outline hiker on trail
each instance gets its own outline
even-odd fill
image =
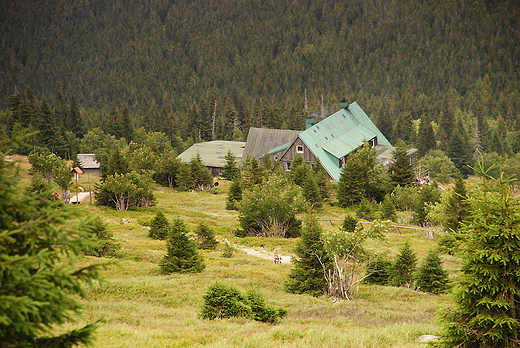
[[[71,194],[69,189],[67,189],[65,193],[65,202],[66,204],[70,203]]]
[[[54,194],[54,196],[56,201],[59,200],[59,195],[56,191]]]
[[[277,264],[281,264],[281,257],[278,253],[274,252],[274,263]]]

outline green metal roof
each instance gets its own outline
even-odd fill
[[[343,157],[363,144],[365,140],[370,140],[377,136],[377,145],[392,146],[386,138],[379,130],[356,102],[349,105],[347,109],[343,108],[306,130],[300,133],[299,136],[302,140],[320,161],[324,168],[337,183],[340,177],[339,158]]]
[[[203,164],[208,167],[223,167],[226,163],[225,157],[229,150],[232,152],[239,162],[243,154],[245,143],[246,142],[228,141],[217,140],[203,143],[196,143],[178,156],[183,163],[187,163],[199,153]]]

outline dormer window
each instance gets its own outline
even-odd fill
[[[369,145],[372,147],[378,146],[377,145],[377,137],[374,137],[374,138],[368,141]]]
[[[302,154],[304,153],[304,146],[300,145],[299,145],[297,146],[296,147],[296,152]]]

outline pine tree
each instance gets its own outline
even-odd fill
[[[301,237],[296,246],[295,251],[297,258],[293,258],[291,262],[296,266],[288,274],[288,280],[285,287],[288,292],[298,294],[309,294],[313,296],[318,296],[324,293],[327,289],[327,284],[324,277],[323,268],[318,258],[327,266],[329,261],[324,249],[324,245],[322,239],[323,230],[317,219],[311,216],[307,216],[303,230],[301,233]]]
[[[116,124],[116,138],[125,138],[127,143],[133,140],[135,132],[132,120],[130,116],[130,111],[126,103],[121,109],[120,115],[117,119]]]
[[[70,347],[74,345],[91,343],[96,325],[92,323],[73,331],[61,326],[68,323],[73,313],[80,314],[83,307],[81,303],[87,296],[85,285],[92,286],[94,281],[101,280],[100,270],[109,263],[88,264],[81,260],[82,265],[78,266],[78,260],[83,257],[83,253],[95,246],[89,237],[88,229],[91,221],[87,219],[82,211],[71,205],[59,205],[46,199],[46,193],[29,196],[19,195],[18,171],[13,164],[5,162],[4,157],[7,142],[1,142],[0,147],[0,264],[1,273],[0,284],[0,343],[3,347]]]
[[[204,187],[208,188],[212,186],[213,180],[212,176],[208,168],[202,164],[202,160],[198,152],[190,161],[189,167],[189,171],[191,180],[190,188],[194,188],[200,191],[204,191]]]
[[[469,214],[469,207],[467,203],[467,194],[464,182],[462,175],[458,173],[453,191],[450,195],[447,204],[445,213],[446,217],[445,225],[447,229],[457,233],[462,222],[466,219]]]
[[[159,210],[154,218],[151,222],[148,237],[155,239],[163,240],[167,238],[170,227],[169,223],[167,219],[161,210]]]
[[[113,233],[107,228],[107,224],[99,217],[93,219],[93,223],[89,226],[91,238],[96,244],[92,249],[85,252],[86,255],[101,257],[115,257],[119,256],[118,253],[121,249],[121,245],[115,242],[113,238]]]
[[[267,178],[267,174],[264,167],[260,166],[257,158],[249,154],[247,154],[246,158],[243,164],[243,172],[242,176],[243,180],[243,184],[245,188],[250,188],[256,185],[260,184]]]
[[[345,165],[341,168],[340,175],[340,180],[337,187],[337,195],[339,206],[344,207],[358,203],[364,198],[370,201],[382,195],[381,176],[381,165],[377,163],[376,158],[377,150],[366,143],[354,153],[349,154]]]
[[[306,201],[311,204],[313,209],[321,209],[322,205],[322,199],[318,185],[313,175],[309,174],[306,179],[302,186],[303,190],[303,195]]]
[[[397,219],[396,208],[392,200],[391,195],[387,194],[384,199],[381,205],[381,211],[382,217],[383,219],[387,219],[392,221],[396,221]]]
[[[412,282],[415,269],[416,269],[417,259],[415,252],[411,249],[409,244],[407,241],[400,250],[400,252],[395,261],[392,267],[390,283],[394,286],[410,286]]]
[[[238,164],[234,155],[231,151],[232,150],[228,150],[228,152],[225,157],[226,161],[226,163],[223,167],[223,169],[221,173],[221,175],[224,179],[232,181],[239,176],[240,176],[240,172]]]
[[[395,148],[395,149],[392,155],[392,160],[389,166],[389,169],[391,173],[389,176],[390,180],[390,185],[394,188],[399,185],[403,187],[413,185],[415,178],[412,165],[409,158],[408,151],[404,148],[399,146]]]
[[[213,230],[203,222],[200,222],[197,227],[194,231],[197,237],[197,247],[200,249],[215,249],[219,242],[215,239],[215,235]]]
[[[488,174],[493,167],[486,169],[481,161],[477,169],[482,178],[481,191],[469,199],[470,215],[461,229],[461,233],[467,235],[459,249],[458,255],[463,259],[462,272],[455,296],[455,306],[444,311],[441,316],[445,331],[439,345],[443,347],[519,347],[520,311],[520,259],[517,254],[520,249],[520,201],[509,192],[509,179],[504,179],[502,171],[497,179],[491,179],[498,185],[498,192],[489,191]]]
[[[330,181],[327,177],[327,174],[320,161],[317,158],[316,162],[312,168],[312,172],[316,179],[316,181],[320,191],[320,197],[321,195],[323,201],[327,201],[329,199],[330,195]]]
[[[452,161],[457,169],[461,172],[462,176],[466,178],[471,174],[472,170],[468,166],[471,162],[472,154],[472,150],[470,146],[469,140],[461,121],[459,120],[458,125],[453,131],[450,138],[449,137],[448,148],[446,154]]]
[[[180,218],[176,218],[172,222],[167,241],[167,254],[160,260],[159,265],[163,273],[169,274],[172,273],[201,273],[205,267],[204,261],[202,257],[198,252],[195,242],[189,238],[187,229],[184,223]]]
[[[436,148],[436,143],[434,131],[432,126],[431,121],[427,114],[423,114],[421,117],[418,131],[417,140],[417,144],[418,150],[417,155],[419,158],[424,156],[429,150]]]
[[[238,208],[237,204],[241,201],[242,197],[242,191],[241,182],[239,178],[238,178],[233,181],[233,182],[229,189],[228,195],[226,203],[226,210],[238,210]]]
[[[447,290],[448,276],[447,272],[443,268],[443,263],[437,251],[433,249],[428,253],[423,261],[414,274],[415,284],[420,291],[436,294],[444,293]]]
[[[340,230],[344,231],[345,232],[354,233],[358,224],[358,219],[353,217],[350,215],[346,215],[344,219],[340,228]]]
[[[303,187],[306,181],[310,171],[301,154],[296,154],[291,164],[291,169],[289,173],[289,177],[293,183],[301,187]]]
[[[75,136],[80,137],[78,138],[83,138],[84,134],[84,126],[82,118],[78,107],[76,101],[74,97],[72,97],[69,116],[69,122],[67,126],[67,128],[75,134]]]

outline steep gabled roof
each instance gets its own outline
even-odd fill
[[[208,167],[223,167],[226,163],[225,157],[230,149],[238,162],[242,156],[245,144],[245,142],[243,142],[216,140],[208,142],[200,143],[195,144],[178,156],[183,163],[188,163],[198,152],[202,160],[202,164]]]
[[[247,154],[250,154],[257,158],[258,158],[276,148],[280,151],[284,150],[283,145],[290,145],[301,131],[289,130],[269,129],[250,127],[242,160],[246,158]]]
[[[377,136],[377,144],[383,146],[392,146],[386,138],[379,130],[356,102],[348,105],[348,108],[343,108],[313,126],[299,134],[300,138],[314,154],[318,158],[325,169],[334,180],[338,182],[340,177],[339,158],[343,157],[362,145],[365,140],[370,140]]]

